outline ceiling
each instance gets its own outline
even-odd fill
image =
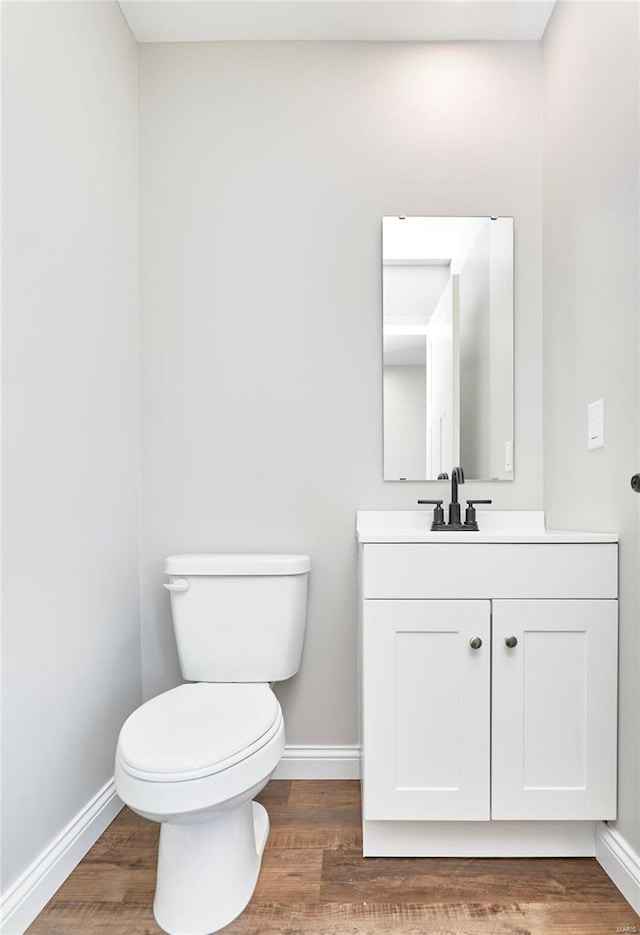
[[[135,38],[139,43],[236,40],[432,41],[469,40],[536,40],[541,39],[556,0],[120,0],[120,5]]]

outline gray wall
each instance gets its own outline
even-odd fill
[[[540,118],[539,105],[540,51],[539,43],[234,43],[144,46],[140,49],[142,378],[143,429],[142,582],[144,684],[147,697],[179,681],[167,596],[161,587],[163,557],[184,550],[301,550],[312,555],[308,631],[301,673],[280,688],[290,744],[349,744],[356,741],[356,556],[353,519],[358,508],[414,508],[417,497],[445,491],[445,485],[382,483],[381,216],[392,214],[514,216],[516,220],[516,421],[519,440],[514,484],[469,484],[467,495],[492,496],[498,508],[542,509]]]
[[[4,891],[113,776],[113,755],[119,726],[141,697],[138,566],[138,463],[137,184],[136,47],[115,3],[3,3],[3,293],[2,394],[3,540],[2,781]]]
[[[638,764],[640,733],[638,550],[639,529],[637,496],[630,491],[629,478],[639,467],[638,298],[638,8],[636,3],[558,3],[543,43],[544,233],[544,291],[545,503],[549,524],[558,528],[608,529],[620,532],[620,617],[619,830],[636,851],[640,850],[640,808]],[[600,398],[605,400],[605,448],[588,452],[586,443],[587,404]]]

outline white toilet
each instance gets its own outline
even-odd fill
[[[268,812],[252,799],[267,783],[284,751],[284,728],[281,708],[268,683],[289,678],[299,669],[306,621],[306,597],[310,558],[305,555],[196,554],[169,556],[165,564],[181,672],[190,682],[151,699],[135,711],[123,725],[117,745],[115,779],[117,793],[128,806],[145,817],[161,823],[154,914],[160,927],[171,935],[210,935],[231,922],[246,906],[254,891],[269,830]]]

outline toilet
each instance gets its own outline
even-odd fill
[[[116,751],[115,782],[118,795],[135,812],[161,824],[154,909],[157,924],[170,935],[210,935],[232,922],[245,908],[254,892],[270,822],[265,808],[252,800],[268,781],[281,758],[285,741],[282,710],[269,684],[292,677],[299,669],[305,629],[309,556],[280,554],[216,554],[175,555],[166,559],[165,569],[181,671],[187,682],[152,699],[133,712],[121,729]]]

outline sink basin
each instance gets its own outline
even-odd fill
[[[394,542],[398,543],[425,542],[441,543],[450,542],[478,542],[491,543],[520,542],[618,542],[617,534],[585,531],[546,530],[543,511],[503,511],[495,510],[477,511],[479,532],[431,532],[432,509],[421,511],[358,511],[356,515],[356,537],[359,542]]]

